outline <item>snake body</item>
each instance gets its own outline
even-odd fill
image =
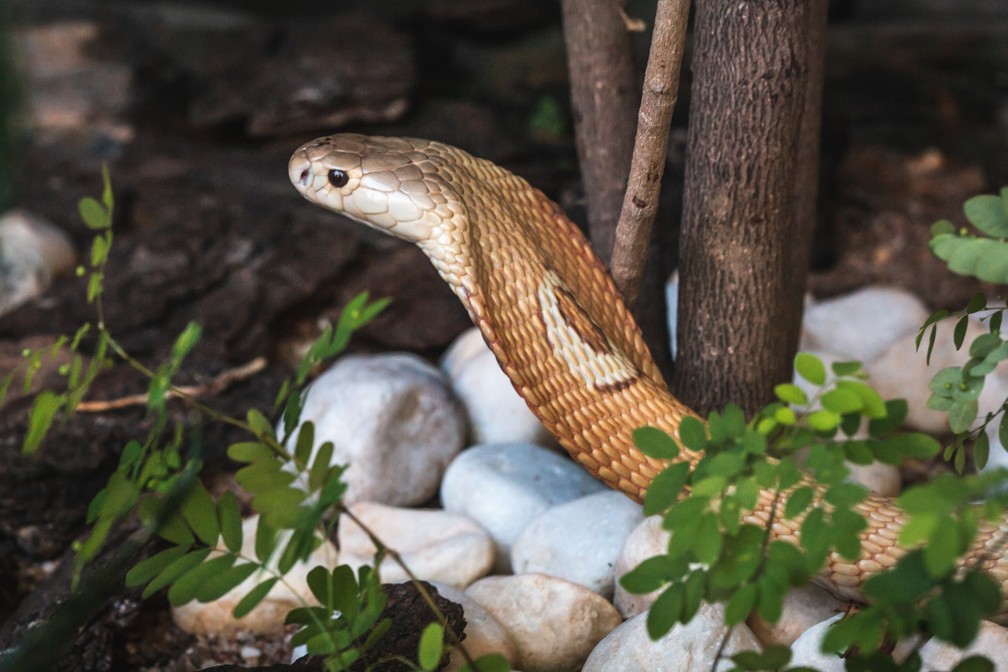
[[[635,427],[654,426],[676,436],[681,419],[694,413],[670,393],[614,283],[580,231],[544,193],[503,168],[448,145],[420,139],[342,134],[320,138],[299,148],[289,162],[289,176],[300,193],[310,201],[419,246],[464,305],[517,391],[570,455],[600,480],[640,502],[663,463],[639,453],[631,437]],[[907,515],[889,498],[872,493],[858,508],[870,525],[862,535],[862,556],[853,562],[832,554],[817,581],[841,597],[863,601],[860,587],[868,577],[893,565],[905,552],[896,542]],[[1008,533],[1008,521],[983,527],[965,562],[978,562],[1008,591],[1008,561],[998,546]],[[774,537],[797,542],[799,523],[775,517],[772,527]],[[764,525],[770,518],[772,497],[765,491],[747,521]],[[684,448],[678,457],[695,464],[700,456]]]

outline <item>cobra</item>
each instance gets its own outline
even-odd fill
[[[639,501],[663,464],[638,452],[631,435],[634,428],[650,425],[676,435],[682,418],[695,414],[669,392],[610,276],[576,225],[538,189],[503,168],[448,145],[420,139],[339,134],[311,141],[296,151],[289,162],[289,178],[300,193],[311,202],[419,246],[460,299],[518,393],[574,459],[603,482]],[[905,552],[896,542],[906,516],[890,499],[873,493],[858,508],[870,525],[862,536],[862,557],[852,562],[833,553],[817,580],[840,597],[862,601],[860,587],[868,577],[894,565]],[[1008,590],[1008,561],[999,545],[1008,533],[1008,520],[983,527],[965,562],[977,562]],[[799,523],[777,518],[771,528],[776,538],[797,542]],[[764,491],[758,507],[746,518],[750,523],[767,524],[773,497]],[[700,456],[685,449],[678,458],[695,463]]]

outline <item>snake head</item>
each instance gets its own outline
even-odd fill
[[[444,222],[453,220],[462,211],[453,192],[438,171],[443,158],[443,147],[425,140],[367,136],[356,134],[338,134],[320,138],[305,144],[294,153],[289,163],[289,176],[294,186],[307,200],[396,237],[416,243],[422,243],[431,239]]]

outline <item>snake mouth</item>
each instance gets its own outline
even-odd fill
[[[291,157],[288,168],[290,181],[304,195],[310,187],[313,180],[313,173],[311,161],[306,157],[302,151],[298,151]]]

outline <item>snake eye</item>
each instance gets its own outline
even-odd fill
[[[346,185],[349,181],[349,176],[347,172],[337,169],[331,169],[328,173],[327,177],[329,182],[333,187],[340,188]]]

